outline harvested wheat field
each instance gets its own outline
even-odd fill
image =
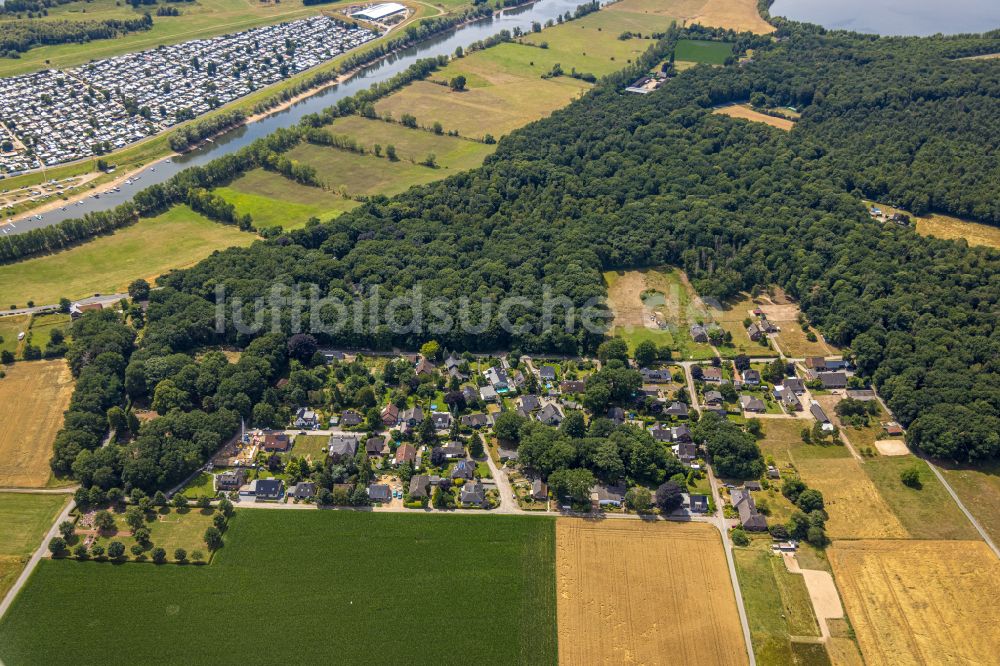
[[[759,112],[745,105],[734,104],[716,108],[714,113],[766,124],[773,127],[787,131],[791,130],[794,125],[793,121],[789,119],[776,117]]]
[[[63,413],[68,406],[73,387],[71,374],[65,360],[20,362],[6,367],[7,376],[0,380],[0,421],[5,427],[0,430],[0,487],[45,487],[50,477],[49,461],[55,436],[63,422]]]
[[[827,532],[832,539],[884,539],[907,538],[909,534],[856,460],[852,458],[798,460],[796,465],[802,478],[808,485],[822,491],[828,515]]]
[[[957,664],[978,665],[995,664],[1000,643],[1000,607],[995,603],[1000,594],[1000,563],[984,542],[976,541],[859,541],[835,543],[828,552],[848,613],[867,663],[873,666],[894,664]]]
[[[556,525],[557,608],[560,664],[746,664],[748,660],[720,536],[715,528],[705,524],[648,523],[636,521],[610,521],[613,525],[573,519],[558,519]]]
[[[737,32],[749,31],[759,34],[767,34],[776,30],[760,16],[757,8],[758,4],[756,0],[708,0],[691,22],[713,27],[718,27],[735,30]]]

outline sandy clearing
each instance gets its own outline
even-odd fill
[[[794,121],[786,118],[780,118],[759,112],[745,105],[730,105],[717,108],[712,112],[714,113],[765,124],[782,130],[789,131],[794,127]]]
[[[903,440],[876,440],[875,445],[879,453],[886,456],[904,456],[910,453],[908,448]]]
[[[63,424],[63,413],[68,406],[73,389],[73,380],[67,364],[64,360],[19,362],[5,368],[7,376],[0,380],[0,421],[5,427],[0,430],[0,486],[37,488],[46,486],[51,474],[49,465],[54,437]]]
[[[802,575],[811,600],[813,609],[819,623],[822,636],[824,640],[829,639],[830,635],[828,620],[844,618],[844,610],[835,584],[832,575],[824,570],[801,569],[794,555],[785,553],[783,557],[785,565],[789,572]]]
[[[715,528],[706,524],[644,523],[637,521],[615,521],[595,522],[561,517],[556,524],[557,608],[560,664],[744,664],[748,662],[720,536]]]
[[[647,288],[645,273],[638,271],[621,271],[614,274],[614,279],[608,280],[608,304],[614,315],[613,327],[641,328],[646,326],[646,309],[642,303],[641,294]]]

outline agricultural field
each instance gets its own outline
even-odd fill
[[[941,472],[960,498],[964,506],[972,513],[995,542],[1000,544],[1000,465],[994,463],[983,465],[976,469],[953,467],[940,467]]]
[[[702,40],[682,39],[677,42],[675,50],[675,57],[676,61],[702,63],[716,65],[723,65],[727,59],[733,55],[733,44],[726,42]]]
[[[443,516],[325,511],[236,510],[223,547],[208,566],[155,565],[146,563],[111,564],[44,560],[0,624],[0,659],[15,665],[51,665],[107,662],[109,635],[128,635],[130,640],[115,643],[116,659],[133,663],[158,663],[167,647],[176,663],[287,662],[291,645],[297,663],[328,663],[332,655],[342,663],[371,663],[373,645],[382,663],[433,663],[450,654],[472,663],[555,664],[557,652],[555,623],[554,524],[547,518]],[[323,594],[306,594],[302,581]],[[248,612],[253,608],[271,608],[274,612]]]
[[[7,351],[17,355],[23,342],[18,340],[19,333],[27,333],[30,327],[30,323],[31,319],[30,315],[9,315],[0,317],[0,350]]]
[[[879,493],[900,520],[911,536],[916,539],[978,539],[977,532],[924,461],[912,455],[890,457],[884,456],[868,460],[861,467],[878,489]],[[921,487],[917,489],[904,485],[900,479],[901,471],[915,466],[920,472]]]
[[[749,31],[759,34],[767,34],[776,30],[759,15],[757,0],[707,0],[691,22],[709,26],[731,29],[737,32]]]
[[[72,67],[88,61],[190,40],[226,34],[264,25],[297,19],[320,13],[320,9],[331,9],[332,5],[305,7],[301,0],[286,0],[280,3],[262,2],[249,2],[245,0],[199,0],[198,2],[185,4],[179,17],[155,16],[152,30],[133,33],[114,39],[36,47],[20,55],[18,59],[0,59],[0,78],[43,69]],[[138,18],[149,8],[134,8],[117,0],[86,0],[51,7],[45,20],[96,20]],[[10,19],[5,18],[0,19],[0,25]]]
[[[43,538],[69,499],[68,495],[6,493],[0,492],[0,599],[3,598],[18,576],[32,553],[37,549]]]
[[[613,525],[570,519],[556,520],[556,576],[560,664],[605,663],[660,663],[665,655],[671,655],[671,664],[744,664],[748,662],[720,536],[715,528],[706,524],[646,523],[635,521],[610,521]]]
[[[38,488],[47,486],[52,476],[49,462],[55,437],[63,422],[63,412],[67,409],[73,389],[72,375],[65,361],[61,359],[20,362],[5,367],[6,377],[0,380],[0,421],[4,426],[0,431],[0,487],[17,487]]]
[[[1000,613],[996,600],[1000,594],[1000,562],[982,541],[848,541],[835,543],[828,552],[845,605],[866,662],[871,665],[948,663],[984,664],[994,662]]]
[[[1000,249],[1000,228],[993,226],[974,222],[951,216],[938,214],[929,214],[922,216],[915,216],[907,211],[884,204],[863,200],[866,207],[876,206],[887,214],[900,213],[910,216],[911,224],[915,224],[916,233],[926,236],[932,236],[943,239],[964,239],[971,245],[980,245]]]
[[[733,104],[715,108],[713,112],[717,114],[726,115],[730,117],[761,123],[786,131],[790,131],[794,125],[794,121],[786,118],[780,118],[757,111],[745,104]]]
[[[831,539],[900,539],[909,537],[909,533],[858,462],[852,456],[838,459],[823,459],[801,460],[797,462],[797,467],[803,480],[810,486],[822,492],[829,517],[827,532]]]
[[[754,651],[759,664],[776,666],[803,662],[799,653],[817,652],[821,655],[811,655],[807,663],[830,663],[822,644],[793,641],[792,637],[820,637],[820,632],[803,575],[789,573],[782,558],[774,556],[770,549],[771,539],[754,539],[749,547],[735,549],[733,554],[745,606],[749,621]]]
[[[256,168],[235,180],[228,186],[212,190],[232,204],[240,214],[250,214],[255,227],[260,228],[277,225],[289,230],[302,227],[309,219],[314,217],[323,221],[332,219],[357,206],[357,202],[320,188],[301,185],[279,174]]]
[[[691,287],[685,275],[677,269],[665,268],[660,270],[647,269],[633,271],[610,271],[603,273],[608,289],[608,305],[614,315],[612,326],[613,334],[623,336],[632,351],[638,343],[650,339],[658,345],[667,345],[678,351],[681,358],[703,360],[715,355],[710,344],[696,343],[690,338],[689,327],[700,320],[707,324],[712,321],[711,313]]]
[[[286,154],[289,158],[315,167],[324,186],[329,190],[328,194],[337,193],[348,196],[382,194],[390,196],[400,193],[416,185],[421,185],[440,179],[446,175],[443,168],[434,168],[407,161],[392,161],[384,157],[380,158],[372,155],[361,155],[331,147],[308,144],[300,144]]]
[[[55,254],[42,256],[0,266],[0,290],[11,303],[23,304],[32,299],[37,304],[54,304],[62,297],[74,299],[98,293],[115,293],[124,290],[131,281],[141,277],[150,280],[169,270],[191,266],[215,251],[236,245],[247,246],[255,239],[254,235],[210,220],[185,206],[177,206],[156,217],[142,219],[133,225]]]

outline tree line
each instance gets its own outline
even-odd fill
[[[152,28],[153,20],[149,14],[143,14],[140,18],[74,21],[58,20],[51,21],[33,20],[7,21],[0,23],[0,56],[18,58],[19,54],[37,46],[62,44],[74,42],[82,43],[97,39],[113,39],[132,32],[145,31]]]

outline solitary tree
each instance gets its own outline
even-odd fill
[[[731,537],[734,545],[742,547],[748,546],[750,544],[750,540],[745,531],[741,528],[734,528],[731,533]]]
[[[922,486],[919,467],[915,466],[910,466],[901,471],[900,476],[901,482],[907,486],[916,489],[920,489]]]
[[[174,552],[174,557],[175,561],[180,562],[185,562],[187,559],[187,551],[183,548],[177,548]]]
[[[51,553],[55,556],[63,555],[66,550],[67,545],[65,540],[61,537],[55,537],[50,540],[48,547]]]
[[[60,534],[64,539],[69,540],[74,532],[74,523],[68,520],[60,522],[58,529]]]
[[[450,81],[450,87],[455,91],[461,91],[465,89],[467,81],[466,82],[466,77],[462,75],[454,76]]]
[[[152,548],[151,555],[153,561],[158,564],[162,564],[166,562],[167,558],[167,554],[164,548],[160,547]]]

